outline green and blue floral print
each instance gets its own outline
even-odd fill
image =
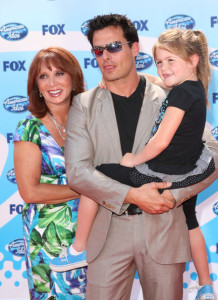
[[[71,245],[75,236],[77,221],[79,199],[78,199],[59,204],[25,204],[23,210],[22,219],[23,217],[23,227],[26,256],[27,276],[31,299],[70,300],[78,300],[85,299],[86,285],[86,268],[78,269],[61,273],[57,273],[50,270],[49,266],[50,260],[59,255],[62,249],[62,245],[67,246]],[[35,143],[39,148],[42,153],[41,177],[40,182],[42,183],[59,184],[63,185],[67,184],[64,156],[64,148],[59,146],[39,119],[30,115],[19,122],[14,137],[14,141],[27,141]]]

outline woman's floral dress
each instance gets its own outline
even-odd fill
[[[62,249],[62,245],[69,246],[73,241],[76,229],[79,199],[78,199],[59,204],[25,204],[23,210],[22,216],[23,220],[24,241],[26,253],[26,258],[27,276],[31,299],[36,299],[45,300],[43,299],[78,300],[85,299],[86,285],[86,268],[78,269],[71,271],[61,273],[57,273],[50,270],[49,265],[50,260],[59,255]],[[64,156],[64,148],[59,146],[47,130],[40,120],[30,114],[29,116],[19,122],[14,137],[14,141],[27,141],[35,143],[40,149],[42,153],[41,183],[59,184],[63,185],[67,184]]]

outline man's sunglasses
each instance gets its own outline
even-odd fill
[[[93,55],[96,55],[94,56],[99,57],[103,55],[103,51],[106,50],[110,53],[114,53],[118,52],[122,50],[122,45],[130,43],[133,43],[130,41],[122,43],[118,41],[116,41],[114,42],[108,44],[107,43],[105,47],[99,46],[97,46],[93,47],[91,51]]]

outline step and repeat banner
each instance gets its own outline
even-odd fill
[[[34,56],[40,49],[52,46],[58,46],[68,49],[76,56],[83,70],[87,89],[94,87],[101,79],[101,74],[95,59],[90,52],[90,45],[86,38],[86,21],[99,14],[112,13],[124,14],[133,21],[140,38],[140,52],[136,60],[137,71],[157,75],[155,65],[152,59],[152,47],[160,33],[168,28],[177,27],[203,30],[208,40],[212,77],[210,88],[210,107],[207,113],[207,126],[218,141],[218,0],[183,0],[176,3],[172,0],[138,0],[130,1],[104,0],[100,1],[58,0],[19,0],[0,0],[0,299],[29,299],[24,258],[24,245],[22,235],[21,215],[23,206],[23,201],[18,193],[14,171],[13,158],[13,145],[12,140],[16,125],[20,119],[24,118],[28,113],[27,80],[28,70]],[[218,296],[218,192],[217,181],[199,195],[196,209],[199,222],[206,241],[211,278]],[[197,285],[197,274],[192,262],[187,265],[184,275],[184,300],[193,299],[197,291],[189,292],[189,288]],[[131,300],[143,300],[140,284],[136,273]]]

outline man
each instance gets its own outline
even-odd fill
[[[96,170],[96,166],[105,163],[118,163],[123,154],[127,152],[139,152],[148,140],[154,122],[158,115],[160,105],[165,96],[164,91],[139,77],[135,67],[135,58],[139,52],[138,36],[135,27],[124,15],[110,15],[98,16],[89,22],[88,38],[90,42],[106,84],[107,90],[96,88],[75,97],[68,117],[66,147],[66,167],[69,186],[100,204],[89,238],[87,249],[88,273],[87,300],[114,300],[129,299],[133,280],[137,269],[145,299],[154,300],[182,300],[183,282],[182,278],[185,267],[185,262],[191,260],[188,232],[182,207],[175,206],[171,192],[166,190],[161,196],[156,189],[169,187],[167,183],[153,183],[144,185],[139,188],[134,188],[124,185],[105,176]],[[217,172],[202,183],[186,189],[177,190],[173,192],[176,201],[184,201],[208,186],[217,177]]]

